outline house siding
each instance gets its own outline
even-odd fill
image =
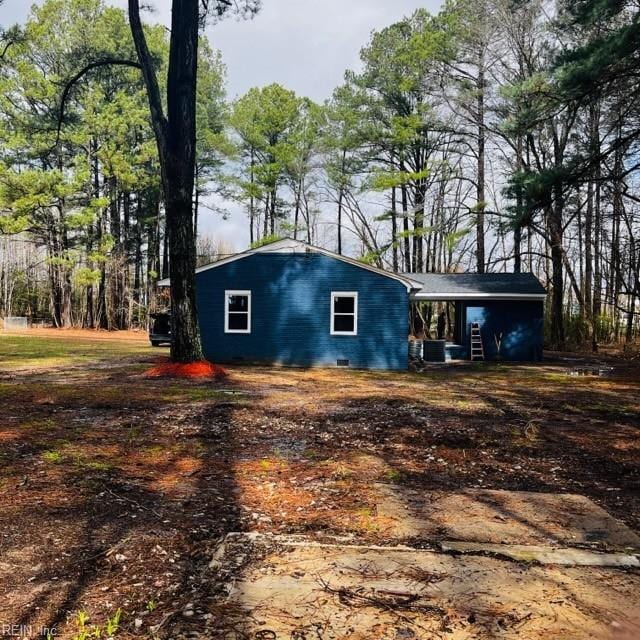
[[[305,366],[336,366],[338,360],[348,360],[351,368],[406,369],[408,365],[408,326],[409,294],[402,283],[393,279],[321,254],[274,253],[270,255],[258,253],[199,273],[196,278],[198,312],[204,352],[207,358],[216,362],[246,361]],[[330,335],[331,291],[352,291],[358,293],[358,332],[356,336]],[[229,334],[224,332],[225,290],[251,290],[251,334]]]
[[[464,350],[463,357],[469,358],[471,323],[479,322],[486,360],[494,360],[498,354],[497,347],[494,336],[502,333],[502,340],[500,352],[501,359],[511,361],[538,361],[542,359],[544,334],[544,303],[540,301],[478,301],[460,303],[464,320],[462,343]]]

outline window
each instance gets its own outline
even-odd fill
[[[355,292],[332,292],[331,297],[331,335],[357,335],[357,310],[358,294]]]
[[[251,291],[243,291],[227,290],[225,293],[225,333],[251,333]]]

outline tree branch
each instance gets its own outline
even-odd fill
[[[130,26],[139,62],[147,92],[151,115],[152,124],[156,138],[160,160],[160,164],[162,168],[166,167],[167,145],[167,120],[164,114],[159,86],[141,21],[139,0],[128,0],[128,9]]]
[[[8,40],[4,45],[3,49],[0,53],[0,60],[4,60],[6,54],[10,47],[14,44],[14,40]]]
[[[141,67],[139,63],[129,60],[113,58],[108,58],[93,62],[87,65],[82,69],[66,83],[62,94],[57,126],[56,147],[59,142],[62,125],[64,117],[64,112],[67,98],[74,85],[88,72],[98,67],[114,65],[121,66],[127,66],[140,69]]]

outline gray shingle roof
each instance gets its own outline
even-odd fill
[[[485,297],[492,295],[496,295],[500,297],[511,295],[521,296],[526,295],[540,296],[546,293],[545,289],[537,278],[532,273],[491,273],[481,274],[463,273],[445,274],[423,273],[405,273],[404,275],[412,280],[422,284],[422,288],[415,293],[420,294],[446,294],[450,296],[458,294],[467,297],[475,294]]]

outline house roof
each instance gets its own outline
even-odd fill
[[[307,243],[289,238],[284,238],[254,249],[250,249],[197,268],[196,273],[207,271],[256,254],[302,254],[315,253],[328,256],[355,266],[401,282],[411,294],[412,299],[441,301],[467,299],[480,299],[543,300],[546,296],[546,291],[537,278],[532,273],[443,274],[425,273],[393,273]],[[158,281],[158,286],[170,286],[169,278]]]
[[[419,282],[421,286],[420,290],[413,292],[412,297],[418,300],[435,300],[439,301],[480,298],[493,299],[528,299],[532,300],[545,299],[546,291],[538,279],[532,273],[489,273],[481,274],[461,273],[445,274],[423,273],[405,273],[404,275],[415,282]]]
[[[243,259],[256,254],[298,254],[315,253],[328,256],[355,266],[401,282],[410,291],[420,289],[420,283],[414,281],[405,274],[393,273],[336,253],[290,238],[285,238],[264,245],[257,248],[248,250],[200,267],[196,269],[196,274],[228,264],[235,261]],[[170,286],[170,280],[166,278],[158,282],[158,286]]]

